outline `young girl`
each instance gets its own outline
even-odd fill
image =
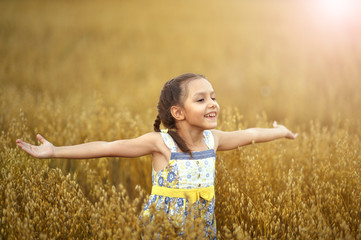
[[[255,128],[230,132],[215,130],[220,109],[216,99],[216,95],[211,84],[203,75],[188,73],[172,79],[166,83],[162,89],[158,105],[158,113],[154,125],[154,132],[145,134],[137,138],[110,142],[99,141],[70,146],[57,147],[38,134],[37,138],[41,142],[41,146],[35,146],[18,139],[17,145],[36,158],[86,158],[109,157],[139,157],[145,155],[152,154],[153,164],[153,186],[149,202],[145,205],[143,215],[149,215],[149,206],[154,203],[157,209],[161,209],[167,213],[171,221],[181,229],[184,224],[190,209],[197,209],[197,216],[205,220],[205,235],[209,238],[216,238],[216,224],[214,211],[215,199],[214,188],[216,151],[222,151],[229,150],[252,143],[265,142],[281,138],[294,139],[298,136],[285,127],[274,122],[273,128]],[[161,123],[166,129],[160,130]]]

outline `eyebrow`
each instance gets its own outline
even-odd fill
[[[200,92],[196,92],[193,96],[204,95],[210,93],[211,94],[215,94],[215,91],[209,91],[211,92],[203,91],[198,91]]]

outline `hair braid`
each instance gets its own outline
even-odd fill
[[[161,131],[160,128],[161,120],[159,116],[159,114],[158,114],[153,125],[154,127],[154,131],[156,132],[160,132]]]
[[[175,131],[168,131],[168,133],[173,139],[176,143],[180,150],[183,152],[189,153],[192,158],[193,156],[191,150],[189,148],[186,143],[180,135]]]

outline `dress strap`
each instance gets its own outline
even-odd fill
[[[177,152],[177,146],[172,137],[167,133],[161,132],[161,137],[162,135],[163,140],[166,145],[171,151],[172,152]]]
[[[203,132],[204,136],[204,140],[209,149],[214,149],[214,138],[212,132],[210,130],[206,130],[204,131]]]

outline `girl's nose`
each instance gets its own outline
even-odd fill
[[[212,108],[216,108],[217,104],[217,103],[213,101],[209,103],[209,107]]]

